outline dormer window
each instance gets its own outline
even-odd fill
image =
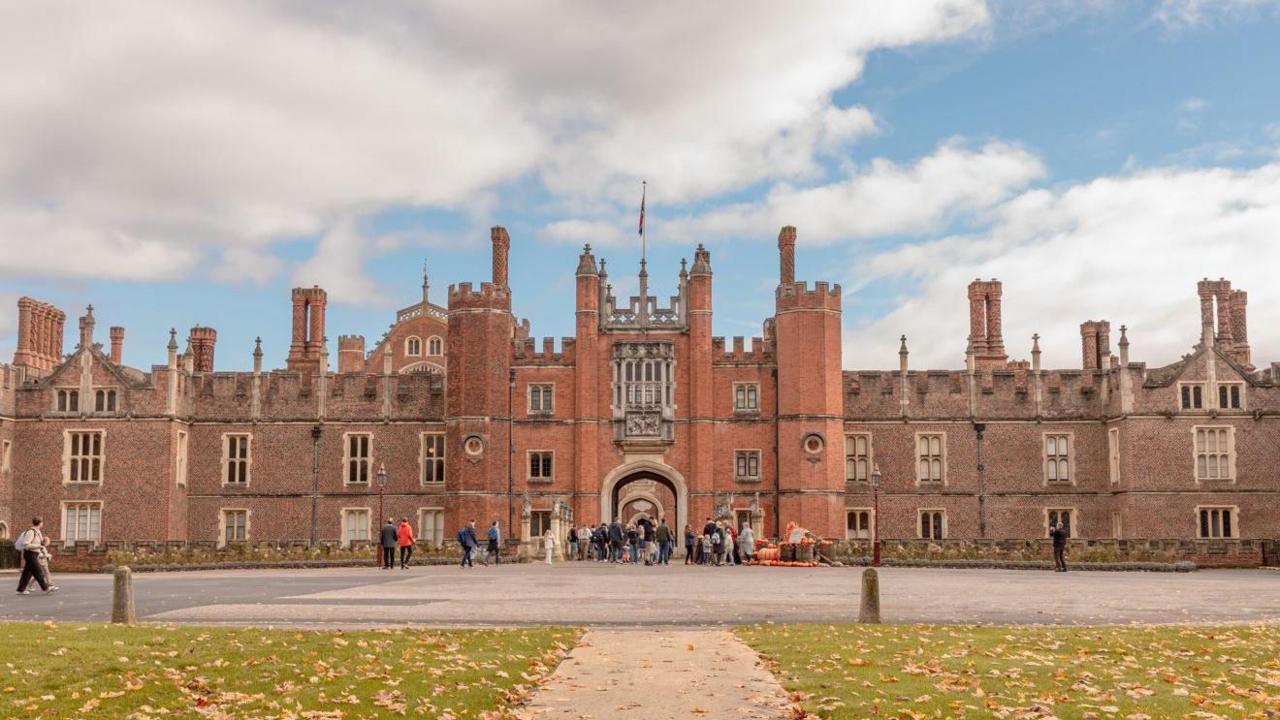
[[[79,412],[78,401],[78,390],[58,389],[56,395],[56,408],[58,412]]]
[[[1218,409],[1243,409],[1243,383],[1222,383],[1218,385],[1219,401]]]
[[[1203,401],[1204,387],[1202,383],[1181,383],[1180,386],[1181,409],[1188,410],[1203,409],[1204,405]]]
[[[117,404],[117,391],[114,389],[98,389],[95,393],[95,412],[102,413],[112,413],[116,412]]]

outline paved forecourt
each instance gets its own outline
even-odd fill
[[[766,622],[839,622],[856,620],[861,568],[668,567],[620,566],[589,563],[505,565],[464,570],[454,566],[419,567],[388,572],[372,568],[135,573],[135,595],[139,620],[154,622],[351,625],[403,624],[452,625],[561,624],[603,626],[670,625],[711,625]],[[1219,570],[1188,573],[1071,572],[881,568],[883,618],[887,622],[1102,624],[1108,623],[1280,621],[1280,572],[1265,570]],[[17,596],[10,591],[0,594],[0,620],[104,621],[110,619],[110,575],[58,575],[60,593]]]

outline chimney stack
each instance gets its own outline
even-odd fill
[[[1234,335],[1234,346],[1235,358],[1238,363],[1246,367],[1252,367],[1250,347],[1248,343],[1247,322],[1247,293],[1243,290],[1232,290],[1229,297],[1232,320],[1232,327]]]
[[[491,227],[492,256],[492,284],[503,289],[508,287],[508,259],[510,244],[510,240],[507,230],[500,226]]]
[[[970,331],[968,352],[973,354],[976,368],[1003,368],[1007,366],[1008,358],[1003,344],[1002,331],[1002,284],[998,279],[986,281],[975,279],[968,287],[968,294],[970,305]]]
[[[795,246],[797,234],[796,227],[787,225],[781,228],[778,238],[780,268],[779,283],[784,286],[795,284]]]
[[[111,360],[114,365],[119,366],[122,364],[122,348],[125,330],[122,326],[114,326],[110,328],[110,341],[111,345],[110,354]]]
[[[1109,341],[1109,321],[1105,320],[1084,322],[1080,325],[1082,360],[1082,368],[1086,370],[1095,369],[1108,369],[1110,356]]]
[[[193,372],[210,373],[214,372],[214,352],[217,334],[215,328],[198,326],[192,328],[188,339],[189,351],[191,358],[191,367]]]

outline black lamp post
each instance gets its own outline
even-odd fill
[[[878,495],[882,474],[877,465],[873,467],[871,478],[873,493],[872,554],[872,566],[879,567],[881,563],[881,547],[878,532],[879,510],[878,499]]]
[[[376,474],[379,491],[379,523],[383,522],[386,518],[384,512],[384,493],[387,477],[387,473],[385,467],[385,463],[381,463]]]

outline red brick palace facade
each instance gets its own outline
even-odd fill
[[[335,373],[327,351],[323,289],[293,290],[293,332],[285,369],[264,369],[260,342],[250,372],[219,372],[214,366],[215,329],[192,327],[183,351],[171,331],[166,362],[144,370],[121,364],[124,328],[110,328],[108,350],[96,340],[92,307],[80,320],[76,348],[63,355],[63,311],[27,297],[19,300],[19,344],[11,365],[0,366],[0,531],[11,537],[33,515],[44,515],[50,535],[66,540],[362,540],[376,530],[379,515],[413,517],[426,539],[448,539],[466,519],[499,520],[517,536],[620,517],[663,516],[677,526],[730,515],[770,536],[791,519],[827,536],[866,537],[877,493],[882,538],[1040,538],[1051,520],[1064,520],[1078,538],[1280,538],[1280,363],[1259,370],[1250,363],[1245,294],[1225,281],[1200,281],[1199,341],[1183,359],[1156,369],[1131,360],[1124,326],[1113,354],[1108,321],[1083,323],[1081,368],[1043,370],[1034,336],[1030,361],[1008,361],[1001,326],[1001,284],[994,280],[971,283],[969,340],[964,370],[912,369],[904,337],[897,370],[843,371],[840,286],[794,279],[795,229],[787,226],[779,235],[780,271],[774,314],[751,341],[712,336],[712,254],[699,246],[666,300],[651,295],[643,261],[637,297],[614,298],[604,265],[587,247],[577,260],[575,336],[538,343],[515,315],[508,282],[509,234],[494,228],[491,282],[450,286],[446,306],[431,303],[424,279],[421,301],[398,312],[390,331],[369,351],[362,336],[340,335]]]

